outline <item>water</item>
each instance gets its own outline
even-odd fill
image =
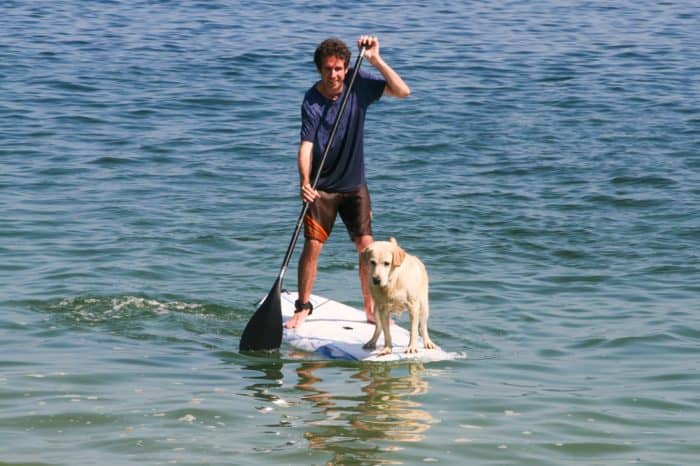
[[[315,464],[692,465],[700,455],[700,304],[700,216],[700,12],[693,2],[419,2],[395,6],[378,1],[334,3],[71,1],[1,1],[0,32],[0,465]],[[299,211],[295,162],[301,97],[316,77],[311,55],[317,42],[332,34],[352,42],[361,33],[378,33],[384,56],[413,88],[408,101],[384,100],[370,111],[367,137],[368,175],[373,196],[376,238],[395,236],[408,251],[421,257],[431,273],[431,334],[446,350],[469,353],[468,359],[425,365],[370,365],[324,362],[283,349],[278,356],[247,356],[237,353],[238,339],[257,302],[272,285]],[[316,292],[356,306],[361,304],[354,253],[340,227],[323,253]],[[295,257],[286,284],[295,287]]]

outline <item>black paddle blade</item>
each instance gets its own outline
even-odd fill
[[[247,324],[243,332],[239,345],[239,351],[277,350],[281,346],[283,330],[282,324],[281,297],[280,282],[279,278],[275,283],[265,299],[255,312]]]

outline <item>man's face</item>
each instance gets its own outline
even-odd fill
[[[326,93],[333,95],[339,95],[342,91],[345,77],[348,70],[345,66],[344,60],[335,56],[328,56],[323,62],[320,69],[321,77]]]

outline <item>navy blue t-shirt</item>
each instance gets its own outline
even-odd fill
[[[331,148],[328,154],[316,189],[333,192],[346,192],[354,190],[366,184],[363,145],[363,135],[365,116],[368,106],[380,98],[386,85],[386,80],[374,76],[364,70],[360,70],[352,89]],[[313,86],[306,92],[302,106],[301,140],[313,142],[313,159],[311,176],[312,181],[316,174],[352,73],[352,68],[348,70],[345,84],[346,89],[335,102],[326,98]]]

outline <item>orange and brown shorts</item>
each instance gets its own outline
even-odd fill
[[[310,205],[304,220],[304,233],[306,238],[314,239],[324,243],[330,235],[338,213],[342,219],[353,242],[358,237],[372,234],[371,219],[371,204],[369,192],[365,184],[356,190],[348,192],[327,192],[319,190],[320,197]]]

